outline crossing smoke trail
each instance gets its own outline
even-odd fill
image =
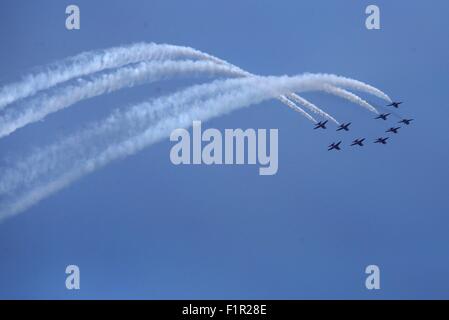
[[[238,72],[242,76],[255,76],[226,61],[192,48],[165,44],[145,43],[140,43],[132,45],[107,49],[103,51],[86,52],[59,62],[39,73],[26,76],[23,81],[6,86],[0,89],[0,109],[20,99],[24,98],[68,80],[109,69],[121,67],[125,65],[148,60],[159,60],[181,58],[194,58],[208,61],[230,67],[237,74]],[[128,68],[123,70],[124,76],[123,80],[118,78],[121,71],[117,71],[116,84],[112,81],[106,82],[111,86],[103,89],[102,93],[95,83],[80,81],[77,87],[70,87],[66,88],[74,91],[71,96],[79,95],[81,97],[72,101],[62,93],[56,96],[37,99],[18,111],[10,111],[0,119],[0,138],[11,133],[17,129],[33,122],[40,120],[48,114],[66,107],[83,99],[102,94],[107,91],[113,91],[125,86],[131,86],[142,76],[138,66],[134,72]],[[311,116],[289,99],[290,98],[312,111],[338,124],[336,120],[320,109],[297,95],[290,95],[279,98],[282,102],[302,114],[310,120]],[[353,100],[357,97],[346,91],[340,91],[340,97]],[[360,99],[358,103],[373,110],[374,108]],[[104,79],[96,79],[103,82],[98,85],[105,85]],[[138,78],[134,81],[130,76]],[[39,108],[39,104],[44,107]]]
[[[5,136],[26,125],[40,120],[49,114],[68,107],[82,100],[90,98],[114,91],[126,87],[131,87],[138,83],[159,81],[168,78],[182,75],[197,76],[195,75],[210,76],[215,76],[242,77],[247,75],[233,65],[219,64],[209,61],[175,61],[167,60],[159,62],[142,62],[136,66],[121,68],[111,73],[98,76],[89,81],[85,80],[80,80],[74,85],[70,85],[60,88],[51,95],[43,95],[26,103],[19,108],[13,108],[7,109],[4,115],[0,116],[0,138]],[[285,97],[283,96],[280,100],[291,108],[300,113],[310,120],[314,122],[317,121],[302,109]]]
[[[21,196],[13,196],[12,200],[3,203],[0,208],[0,219],[19,213],[79,178],[114,160],[137,152],[146,146],[163,138],[176,128],[189,126],[193,120],[206,120],[245,106],[259,103],[267,99],[284,95],[290,92],[325,91],[327,85],[343,86],[367,92],[372,90],[361,85],[357,81],[333,75],[307,75],[291,77],[256,77],[215,81],[208,84],[194,86],[175,94],[138,105],[125,112],[116,112],[104,121],[48,147],[38,149],[34,154],[18,162],[1,174],[0,193],[10,195],[14,191],[23,190]]]
[[[0,138],[5,136],[30,123],[41,120],[47,115],[72,105],[82,100],[120,89],[126,86],[130,87],[142,82],[152,82],[183,74],[196,75],[201,74],[205,75],[248,76],[237,67],[226,63],[217,64],[210,61],[173,61],[169,60],[160,62],[143,62],[136,66],[122,68],[112,73],[100,75],[89,81],[81,80],[75,85],[70,85],[60,88],[52,95],[43,95],[30,101],[20,108],[7,110],[0,118]],[[378,113],[375,108],[354,94],[343,89],[332,86],[328,86],[326,91],[335,94],[358,104],[374,112]],[[288,97],[316,113],[338,124],[338,121],[305,99],[291,92]],[[283,95],[279,100],[311,121],[316,122],[314,118]]]
[[[210,71],[213,63],[217,65],[217,71],[230,76],[255,76],[223,60],[203,52],[187,47],[141,43],[127,47],[123,47],[108,49],[101,53],[93,52],[87,52],[60,62],[52,69],[33,75],[29,75],[21,82],[6,86],[0,90],[0,109],[17,100],[25,98],[38,92],[74,78],[87,75],[109,69],[121,67],[128,64],[144,61],[137,66],[120,69],[113,74],[103,75],[91,81],[79,80],[76,86],[67,86],[58,90],[53,96],[44,95],[27,103],[18,110],[12,109],[0,118],[0,138],[5,136],[26,125],[40,120],[49,114],[65,108],[79,101],[120,89],[127,86],[131,87],[139,82],[150,82],[159,80],[163,77],[168,77],[175,72],[174,61],[164,61],[171,58],[194,58],[209,62]],[[282,97],[281,101],[310,119],[310,115],[286,97]],[[178,73],[199,72],[204,72],[199,64],[196,71],[194,67],[189,70],[188,66],[178,65]],[[149,59],[159,61],[151,63],[145,62]],[[186,61],[185,64],[194,62]],[[166,65],[171,62],[172,66]]]
[[[211,62],[221,65],[224,73],[225,66],[229,67],[229,76],[256,76],[228,62],[192,48],[171,45],[150,43],[151,44],[141,43],[129,46],[112,48],[99,52],[86,52],[58,63],[45,71],[25,77],[24,81],[5,86],[0,91],[0,109],[11,103],[63,82],[74,78],[109,69],[121,67],[128,64],[151,60],[162,61],[173,58],[194,58]],[[138,66],[120,69],[114,74],[104,75],[92,81],[79,80],[77,86],[68,86],[59,90],[54,96],[45,95],[25,104],[17,110],[13,109],[0,117],[0,138],[5,136],[30,123],[40,120],[48,114],[67,107],[81,100],[119,89],[128,86],[132,86],[146,76],[150,78],[152,72],[156,74],[150,67],[157,69],[156,63],[144,66],[141,62]],[[334,118],[306,100],[294,94],[290,94],[279,98],[283,103],[299,112],[310,120],[314,118],[293,102],[297,102],[313,112],[318,114],[338,124]],[[374,108],[360,98],[344,90],[330,87],[329,90],[334,90],[342,97],[357,103],[377,113]],[[371,87],[374,93],[389,99],[386,95]],[[167,76],[174,71],[164,64],[167,69]],[[150,82],[158,80],[156,75],[153,79],[146,79]],[[163,71],[159,70],[159,77],[163,77]],[[367,88],[371,86],[360,83]]]
[[[10,108],[5,110],[4,114],[0,116],[0,138],[5,136],[26,125],[40,120],[49,114],[68,107],[82,100],[90,98],[121,89],[125,87],[130,87],[143,82],[148,83],[178,76],[220,76],[235,77],[242,76],[242,72],[238,68],[212,62],[213,61],[177,61],[168,60],[159,62],[142,62],[137,65],[118,69],[113,72],[99,75],[90,80],[80,80],[75,84],[71,84],[57,89],[55,93],[49,95],[45,94],[25,103],[17,108]]]
[[[45,68],[43,71],[25,76],[22,81],[10,84],[0,88],[0,110],[12,103],[32,95],[36,93],[72,79],[77,78],[108,69],[112,69],[143,61],[156,60],[170,60],[184,58],[209,60],[216,63],[223,64],[227,64],[227,62],[218,58],[189,47],[151,43],[138,43],[133,45],[111,48],[100,51],[85,52],[53,64]],[[242,74],[249,74],[242,70],[241,70]]]
[[[145,110],[145,105],[141,106],[139,105],[127,112],[127,116],[117,116],[121,114],[116,112],[113,115],[101,123],[93,125],[93,130],[85,130],[71,138],[67,139],[63,143],[46,148],[47,152],[42,152],[43,148],[23,162],[16,165],[17,171],[10,170],[1,174],[2,179],[0,182],[0,194],[8,193],[14,190],[14,186],[22,182],[26,183],[32,180],[42,172],[53,170],[58,166],[70,161],[71,158],[81,158],[86,149],[90,149],[94,146],[105,141],[102,137],[95,141],[95,137],[101,133],[111,136],[123,127],[123,131],[127,133],[134,133],[134,130],[139,127],[140,119],[143,117],[142,110]],[[199,90],[202,89],[200,96],[213,95],[219,94],[223,91],[231,88],[224,83],[220,86],[211,84],[207,91],[199,87],[194,87],[182,94],[170,96],[161,102],[155,104],[160,106],[165,105],[169,106],[173,101],[187,103],[199,94]],[[61,150],[60,146],[68,145],[65,151]],[[133,123],[128,123],[126,119],[134,119]],[[51,159],[59,159],[55,162]],[[121,118],[121,122],[116,120]],[[86,143],[79,142],[84,140]]]
[[[354,80],[341,77],[338,77],[334,75],[306,74],[308,75],[303,76],[308,79],[310,83],[314,83],[315,87],[314,91],[319,89],[324,90],[328,87],[330,82],[333,85],[343,85],[351,87],[351,88],[360,89],[366,92],[372,91],[372,89],[361,86],[359,82]],[[31,179],[34,175],[36,171],[36,167],[33,164],[35,160],[43,157],[34,157],[33,161],[27,165],[28,167],[34,169],[29,172],[26,170],[26,166],[18,169],[18,171],[24,174],[21,180],[26,181]],[[15,184],[7,178],[8,174],[1,174],[2,178],[4,178],[0,184],[0,194],[7,192]],[[137,119],[136,122],[128,126],[126,130],[130,132],[130,128],[136,127]],[[71,147],[75,150],[82,150],[81,146],[76,146],[75,148]],[[110,118],[104,122],[107,125],[111,123]],[[225,87],[219,87],[215,90],[225,90]],[[284,76],[285,77],[274,78],[277,79],[290,79]],[[171,99],[181,99],[179,96],[175,96]],[[47,158],[44,164],[50,163]],[[95,125],[95,128],[102,127],[99,125]],[[212,92],[209,94],[217,94],[217,92]],[[64,152],[58,152],[65,154],[71,154]],[[47,168],[47,166],[43,165],[42,168]],[[90,146],[87,142],[85,146]],[[56,156],[61,157],[57,153]],[[268,77],[264,79],[271,79]]]

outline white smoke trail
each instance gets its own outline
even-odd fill
[[[142,62],[137,65],[128,67],[124,67],[110,73],[97,76],[90,80],[85,80],[79,79],[76,84],[67,86],[60,88],[54,93],[50,95],[42,95],[20,106],[20,108],[9,108],[0,118],[0,139],[29,124],[41,120],[48,115],[68,107],[82,100],[97,96],[127,87],[131,87],[139,83],[157,81],[174,76],[190,74],[193,75],[201,74],[209,76],[220,75],[224,75],[233,77],[248,76],[248,74],[244,72],[239,68],[226,62],[220,63],[205,60],[201,61],[183,61],[161,60],[163,61]],[[301,108],[285,97],[282,97],[281,101],[296,111],[301,113],[310,120],[314,121],[312,117]]]
[[[77,84],[60,88],[55,94],[49,96],[44,95],[32,100],[19,109],[11,109],[0,117],[0,138],[5,136],[30,123],[41,120],[47,115],[72,105],[82,100],[120,89],[127,86],[131,87],[137,83],[157,81],[167,77],[181,74],[198,73],[220,74],[230,76],[247,76],[241,69],[225,62],[218,64],[208,61],[173,61],[169,60],[158,62],[143,62],[136,66],[121,68],[109,74],[100,75],[89,81],[80,79]],[[333,93],[367,108],[372,111],[377,113],[376,109],[359,97],[343,89],[330,85],[326,87],[326,91]],[[303,98],[295,94],[288,94],[292,99],[314,112],[338,124],[334,118]],[[279,100],[294,110],[300,113],[310,120],[316,122],[314,118],[283,95]],[[358,88],[361,84],[351,79],[346,79],[344,84]],[[370,87],[363,85],[362,87],[372,92]]]
[[[340,87],[353,89],[357,91],[365,92],[369,94],[373,95],[388,102],[392,101],[390,97],[385,93],[378,89],[370,85],[360,81],[348,78],[338,76],[330,74],[307,74],[319,78],[326,79],[327,82],[335,87]]]
[[[127,46],[115,47],[99,51],[95,51],[85,52],[63,60],[47,67],[42,71],[37,73],[26,75],[21,81],[4,86],[0,90],[0,110],[14,102],[32,95],[38,92],[52,87],[66,81],[108,69],[116,68],[130,64],[150,60],[161,60],[183,58],[209,60],[221,64],[228,64],[227,62],[218,58],[189,47],[170,45],[166,44],[144,43],[138,43]],[[247,71],[239,70],[244,74],[248,75]]]
[[[288,95],[288,97],[292,98],[293,100],[319,115],[339,125],[339,122],[334,118],[316,106],[314,104],[303,98],[294,93]]]
[[[82,100],[90,98],[114,91],[126,87],[131,87],[139,83],[159,81],[166,78],[183,75],[191,75],[214,76],[221,75],[235,77],[241,76],[242,72],[238,68],[216,63],[211,61],[180,61],[164,60],[166,61],[148,62],[142,62],[137,65],[118,69],[110,73],[103,74],[94,77],[90,80],[80,80],[76,83],[72,85],[68,85],[57,89],[55,93],[42,95],[20,106],[20,108],[12,108],[5,110],[4,114],[0,116],[0,138],[10,134],[16,130],[24,126],[42,119],[47,115],[68,107]]]
[[[49,114],[68,107],[82,100],[120,89],[126,86],[130,87],[139,82],[148,82],[157,81],[164,77],[169,77],[171,73],[202,72],[206,71],[213,72],[212,63],[217,64],[215,73],[221,72],[230,76],[255,76],[238,67],[218,58],[191,48],[168,45],[150,44],[138,44],[127,47],[122,47],[109,49],[102,53],[89,52],[67,59],[61,63],[57,64],[56,70],[51,70],[35,75],[29,75],[24,82],[10,85],[0,89],[0,108],[10,103],[73,78],[104,70],[123,66],[127,64],[149,59],[158,60],[159,65],[154,62],[142,62],[136,66],[120,69],[114,73],[101,75],[90,81],[80,79],[76,85],[71,85],[61,88],[54,94],[50,96],[44,95],[27,103],[18,110],[12,109],[0,117],[0,138],[10,134],[16,130],[29,124],[40,120]],[[163,60],[169,57],[186,57],[197,58],[210,63],[206,66],[211,70],[201,70],[201,65],[194,66],[192,61],[185,62],[185,64],[175,66],[176,62]],[[282,96],[281,101],[313,121],[311,116],[293,102]],[[63,67],[67,64],[72,64],[72,67]]]
[[[86,52],[60,62],[40,73],[28,75],[22,82],[11,84],[0,89],[0,109],[11,103],[68,80],[104,70],[114,68],[141,61],[189,57],[213,62],[230,68],[230,76],[255,76],[223,60],[192,48],[162,44],[148,43],[139,43],[130,46],[110,48],[100,52]],[[0,138],[5,136],[30,123],[40,120],[48,114],[67,107],[81,100],[119,89],[126,86],[131,86],[146,76],[151,77],[149,67],[142,65],[117,71],[112,75],[104,75],[93,81],[86,81],[80,80],[78,86],[68,86],[60,90],[53,96],[44,96],[32,101],[17,111],[13,110],[0,117]],[[334,118],[306,100],[294,94],[288,96],[310,110],[328,119],[338,123]],[[361,82],[347,79],[353,88],[368,90],[373,94],[390,101],[389,97],[379,90]],[[278,97],[284,104],[306,116],[310,120],[315,121],[311,116],[287,97]],[[330,88],[341,96],[348,99],[357,100],[357,96],[343,90]],[[363,105],[363,100],[359,99],[358,103]]]
[[[326,85],[328,86],[324,86],[324,91],[329,93],[340,97],[350,101],[363,107],[374,113],[379,114],[379,113],[376,108],[358,96],[353,93],[338,87],[330,85]]]
[[[115,135],[134,135],[148,125],[150,115],[155,117],[166,109],[173,108],[174,105],[186,105],[204,97],[218,95],[237,86],[238,83],[222,81],[215,81],[209,84],[193,86],[178,93],[156,99],[152,102],[139,104],[131,108],[124,113],[117,110],[103,121],[95,123],[87,128],[52,145],[38,149],[27,158],[15,162],[13,168],[0,172],[0,194],[10,193],[16,190],[20,184],[28,186],[48,172],[66,171],[66,165],[78,160],[85,161],[85,154],[95,153],[98,148],[106,148],[113,142]],[[105,135],[109,139],[102,139]]]
[[[7,195],[19,188],[25,189],[23,195],[3,204],[0,208],[0,218],[12,215],[24,210],[48,196],[66,186],[78,178],[116,159],[136,152],[146,146],[159,140],[176,128],[189,126],[193,120],[205,120],[247,105],[255,104],[267,99],[284,95],[290,92],[300,92],[316,90],[324,91],[329,82],[335,85],[348,84],[350,79],[329,75],[304,75],[292,77],[256,77],[215,81],[209,84],[196,86],[164,98],[157,99],[153,102],[138,105],[125,112],[116,112],[105,121],[49,147],[38,149],[35,154],[18,162],[1,174],[0,192]],[[201,97],[215,95],[206,100]]]
[[[45,70],[39,73],[26,76],[23,81],[8,85],[0,89],[0,110],[9,104],[66,81],[108,69],[117,68],[129,64],[149,60],[159,60],[181,58],[193,58],[212,61],[219,64],[227,65],[240,71],[242,76],[252,76],[254,75],[241,69],[223,60],[208,54],[189,47],[150,43],[139,43],[128,46],[118,47],[108,49],[101,51],[86,52],[64,60],[49,67]],[[371,88],[373,94],[388,101],[392,101],[388,96],[379,90],[358,81],[358,86],[363,86],[365,90]],[[313,112],[317,111],[324,115],[323,110],[311,108]]]
[[[306,76],[288,77],[259,77],[252,79],[245,79],[248,81],[254,81],[258,79],[263,79],[263,83],[269,83],[274,82],[278,88],[281,84],[285,87],[294,90],[298,80],[301,85],[303,91],[307,91],[307,85],[309,85],[309,90],[324,90],[327,85],[328,76],[304,75]],[[38,153],[22,166],[18,166],[18,175],[13,174],[12,177],[19,177],[18,182],[32,180],[35,176],[39,168],[44,168],[43,172],[50,171],[52,162],[48,160],[54,158],[60,159],[62,156],[70,154],[70,152],[62,152],[56,148],[50,148],[50,150],[56,149],[52,157],[42,156],[42,153]],[[125,131],[130,132],[132,128],[136,128],[142,116],[142,110],[146,109],[139,106],[128,112],[126,117],[121,117],[124,119],[133,119],[134,123],[130,124],[123,120],[121,121],[125,124]],[[160,105],[184,101],[186,96],[192,99],[198,94],[203,87],[199,86],[194,88],[181,95],[177,95],[169,96],[170,100],[158,104]],[[95,124],[93,132],[107,132],[112,127],[117,126],[116,115],[114,114],[101,124]],[[214,94],[231,89],[230,85],[241,85],[245,82],[234,82],[225,82],[217,86],[210,85],[207,92]],[[0,194],[12,189],[15,184],[8,177],[8,172],[1,175],[3,179],[0,184]],[[87,143],[83,144],[79,143],[77,139],[71,139],[77,142],[69,148],[72,152],[81,151],[85,146],[90,147]],[[333,76],[331,78],[334,84],[338,84],[342,81],[347,82],[347,79]],[[268,92],[272,92],[276,97],[276,92],[268,86],[264,86]],[[43,163],[37,167],[33,165],[40,160],[44,159]],[[286,94],[283,90],[279,95]],[[88,136],[87,142],[93,136]],[[65,163],[58,160],[57,163]]]
[[[285,95],[282,95],[277,98],[280,100],[280,101],[295,111],[298,112],[304,116],[311,121],[315,123],[317,122],[315,118],[314,118],[309,114],[302,109],[293,102],[286,97]]]

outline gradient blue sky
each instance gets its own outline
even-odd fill
[[[116,162],[86,177],[29,210],[0,224],[0,298],[136,298],[140,299],[199,298],[205,299],[226,298],[363,298],[449,298],[449,131],[447,126],[449,89],[449,3],[445,1],[153,1],[4,1],[0,5],[0,85],[11,82],[35,67],[84,51],[143,41],[187,45],[216,55],[255,73],[265,75],[295,74],[305,72],[330,72],[355,78],[379,87],[395,98],[407,101],[399,114],[417,119],[412,126],[403,129],[387,146],[369,145],[365,148],[329,153],[325,148],[330,142],[342,138],[346,143],[355,136],[377,137],[391,124],[372,120],[372,114],[340,99],[320,94],[305,95],[341,120],[353,122],[353,131],[341,135],[332,130],[316,132],[306,120],[274,100],[212,120],[206,126],[220,128],[279,128],[279,173],[273,177],[260,177],[255,166],[173,166],[169,160],[170,143],[168,139],[122,161]],[[126,90],[87,101],[22,130],[0,142],[0,159],[49,142],[109,113],[112,108],[125,106],[155,95],[172,93],[177,86],[170,81]],[[382,30],[372,32],[365,29],[365,7],[369,4],[380,5]],[[381,291],[366,291],[364,268],[375,263],[381,268]],[[76,263],[81,269],[81,291],[65,290],[65,266]],[[81,10],[81,31],[65,30],[65,6],[77,3]],[[370,98],[375,105],[383,102]]]

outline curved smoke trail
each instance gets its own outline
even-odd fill
[[[314,118],[306,112],[301,108],[300,108],[294,103],[290,100],[284,95],[282,95],[277,98],[280,100],[280,101],[289,107],[293,110],[300,113],[301,114],[311,121],[315,123],[317,122],[315,118]]]
[[[114,160],[134,153],[168,135],[174,128],[187,127],[195,120],[206,120],[245,106],[259,103],[267,99],[284,95],[290,92],[325,91],[327,86],[332,85],[349,87],[371,93],[373,89],[360,86],[358,81],[333,75],[306,75],[292,77],[256,77],[215,81],[205,85],[197,85],[169,96],[157,99],[152,102],[138,105],[125,112],[117,111],[104,121],[49,147],[40,149],[27,158],[17,163],[11,168],[2,173],[2,179],[0,183],[0,191],[5,194],[10,194],[18,189],[24,189],[22,196],[15,197],[0,207],[0,219],[22,211],[69,184],[78,178]]]
[[[304,78],[308,80],[308,83],[313,84],[313,90],[325,90],[329,87],[329,82],[334,85],[347,85],[352,83],[350,79],[333,75],[315,75],[307,74],[307,75],[295,77],[254,77],[254,79],[276,79],[277,83],[286,78],[290,83],[295,80]],[[33,164],[42,157],[36,156],[30,158],[33,160],[24,167],[19,167],[18,172],[22,173],[22,178],[18,180],[26,181],[33,178],[37,169]],[[4,173],[1,175],[3,179],[0,183],[0,194],[7,192],[15,185],[8,177],[8,173]],[[94,128],[95,128],[94,132],[101,132],[100,128],[111,128],[112,124],[116,125],[117,121],[115,121],[117,112],[113,114],[113,115],[103,122],[103,124],[95,124]],[[229,90],[229,83],[226,87],[227,81],[218,86],[212,86],[208,87],[209,94],[217,94],[225,90]],[[140,118],[135,118],[135,122],[133,124],[126,126],[126,131],[130,133],[132,128],[136,128]],[[71,146],[72,149],[78,151],[82,150],[83,145],[90,147],[88,143],[82,144],[77,141],[78,147]],[[141,115],[141,110],[140,107],[129,112],[127,118],[134,114]],[[174,95],[169,98],[181,101],[185,101],[184,95]],[[36,167],[48,169],[48,164],[52,162],[47,158],[43,157],[45,165]],[[197,91],[201,86],[199,87],[194,87],[190,90],[186,92],[190,93],[194,98]],[[61,157],[61,154],[65,155],[71,152],[62,152],[58,150],[54,157]],[[358,83],[356,80],[353,85],[355,87],[359,87]],[[301,90],[306,91],[304,87],[304,83]],[[31,170],[26,170],[26,167],[33,169]],[[272,92],[269,88],[267,88],[268,92]],[[292,90],[296,89],[293,85]],[[202,93],[203,97],[206,93]],[[59,161],[58,162],[63,163],[63,161]],[[283,91],[280,95],[284,94]],[[228,82],[232,84],[233,82]]]
[[[324,91],[331,94],[335,95],[352,102],[361,106],[365,108],[374,113],[379,114],[379,113],[376,108],[358,96],[353,93],[338,87],[336,86],[328,85],[324,87]]]
[[[287,96],[290,97],[296,102],[304,106],[315,113],[333,122],[339,126],[339,122],[334,118],[316,106],[314,104],[303,98],[294,93],[292,93]]]
[[[169,45],[146,44],[142,43],[126,47],[107,49],[103,53],[91,52],[84,53],[57,63],[55,68],[33,75],[28,75],[24,81],[3,87],[0,91],[0,109],[11,103],[74,78],[87,75],[108,69],[119,68],[127,64],[140,62],[138,66],[125,67],[109,74],[103,74],[89,81],[80,79],[76,85],[69,85],[58,90],[52,96],[44,95],[30,101],[16,109],[9,109],[0,119],[0,138],[8,135],[20,128],[42,119],[49,114],[68,107],[82,100],[90,98],[127,87],[131,87],[138,83],[156,81],[183,73],[221,73],[228,76],[238,77],[255,76],[238,67],[214,56],[191,48]],[[282,97],[281,101],[313,121],[310,115],[286,97]],[[172,58],[187,58],[185,57],[201,59],[204,65],[199,64],[195,65],[193,61],[178,61],[166,60]],[[148,62],[148,59],[157,61]]]
[[[138,43],[131,45],[111,48],[99,51],[95,51],[85,52],[58,62],[46,67],[43,71],[37,73],[26,75],[21,81],[4,86],[0,90],[0,110],[12,103],[32,95],[36,93],[72,79],[77,78],[108,69],[118,68],[126,65],[149,60],[162,60],[182,58],[210,60],[217,63],[228,64],[226,61],[189,47],[151,43]],[[245,71],[241,70],[242,73],[247,74]]]
[[[144,82],[149,83],[178,76],[218,76],[238,77],[243,74],[236,68],[210,61],[177,61],[168,60],[159,62],[142,62],[135,66],[120,68],[113,72],[99,75],[89,80],[80,80],[75,83],[59,88],[53,93],[49,95],[45,94],[31,100],[23,104],[17,108],[12,108],[5,110],[4,114],[0,116],[0,138],[10,134],[16,130],[29,124],[40,120],[50,114],[68,107],[80,101],[115,91],[126,87],[130,87]]]
[[[6,86],[0,89],[0,109],[11,103],[24,98],[68,80],[109,69],[121,67],[128,64],[151,60],[159,60],[179,58],[194,58],[212,62],[229,67],[229,75],[236,76],[256,76],[226,61],[192,48],[172,45],[149,43],[140,43],[129,46],[111,48],[100,52],[86,52],[62,61],[42,72],[26,76],[23,81]],[[150,77],[151,71],[148,66],[141,65],[116,71],[113,75],[104,75],[92,81],[86,81],[80,80],[77,86],[69,86],[58,91],[55,96],[44,96],[27,103],[24,107],[8,112],[0,118],[0,138],[29,123],[40,120],[48,114],[64,108],[81,100],[128,86],[132,86],[137,82],[142,81],[142,77]],[[338,124],[334,118],[306,100],[293,94],[278,98],[285,104],[304,115],[310,120],[314,118],[288,98],[301,104],[310,110]],[[388,96],[379,90],[359,81],[358,85],[371,90],[371,93],[388,101],[392,101]],[[353,101],[359,98],[344,90],[339,92],[335,89],[344,98]],[[357,103],[377,113],[375,109],[360,98]],[[71,92],[69,97],[63,90]],[[150,67],[157,68],[156,63]],[[167,75],[174,71],[169,69]],[[163,70],[159,70],[161,76]]]

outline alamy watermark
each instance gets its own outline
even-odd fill
[[[365,285],[366,289],[371,290],[379,290],[380,288],[380,268],[376,265],[368,265],[365,269],[365,273],[369,275],[368,276],[365,281]]]
[[[365,12],[368,16],[365,21],[365,25],[368,30],[378,30],[381,28],[380,19],[380,8],[376,5],[370,5],[366,7]]]
[[[67,16],[65,25],[67,30],[79,30],[80,28],[80,10],[78,6],[76,5],[70,5],[66,7],[66,12]]]
[[[68,275],[65,282],[66,288],[69,290],[79,290],[80,288],[80,270],[78,266],[76,265],[68,265],[66,268],[65,273],[68,274]]]
[[[201,121],[193,121],[192,128],[192,138],[188,130],[182,128],[176,129],[170,134],[170,141],[178,142],[171,148],[170,155],[171,162],[176,165],[184,164],[229,165],[235,164],[240,165],[245,164],[254,165],[259,164],[259,175],[273,175],[277,173],[278,169],[278,129],[269,129],[269,135],[266,129],[248,129],[244,130],[240,129],[224,129],[224,138],[222,132],[217,129],[211,128],[202,131],[201,125]]]

